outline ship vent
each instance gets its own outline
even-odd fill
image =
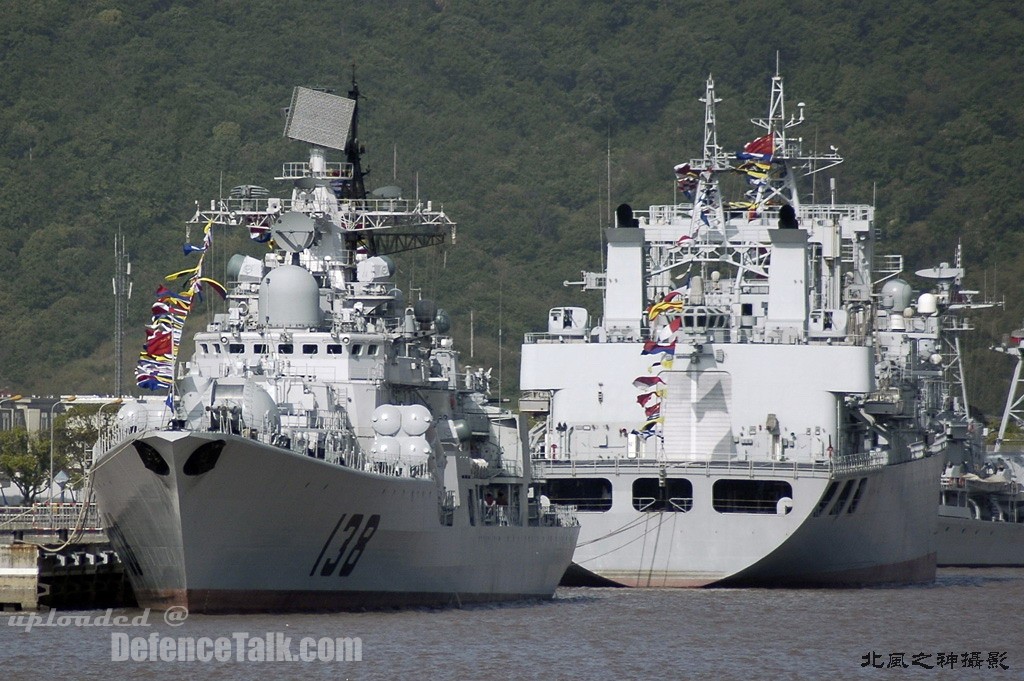
[[[132,443],[145,467],[158,475],[165,476],[170,473],[170,469],[167,463],[158,451],[150,445],[144,442],[136,440]]]
[[[208,442],[198,447],[189,457],[185,463],[183,469],[183,473],[188,476],[197,476],[208,472],[214,468],[225,445],[224,440],[217,440]]]

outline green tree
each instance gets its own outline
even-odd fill
[[[20,492],[24,504],[33,504],[40,493],[45,490],[49,481],[49,455],[48,440],[33,437],[22,427],[0,432],[0,475],[10,479]]]
[[[57,417],[54,423],[54,477],[62,470],[68,475],[67,489],[80,490],[84,487],[92,461],[92,451],[98,437],[97,420],[100,405],[74,405],[64,414]],[[117,416],[108,409],[100,415],[105,424],[110,424]]]

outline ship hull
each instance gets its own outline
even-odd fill
[[[940,567],[1024,567],[1024,523],[991,521],[957,517],[944,516],[940,507],[937,537],[937,562]]]
[[[111,539],[122,558],[140,606],[164,609],[180,605],[196,612],[314,611],[435,605],[551,597],[574,549],[578,528],[442,524],[439,512],[439,491],[435,481],[379,475],[338,466],[236,436],[152,430],[111,448],[94,465],[93,480],[99,508]],[[217,441],[225,443],[212,469],[187,475],[189,457],[204,444]],[[147,468],[134,442],[138,440],[154,449],[167,464],[166,473]]]
[[[747,469],[742,465],[727,469],[691,464],[684,468],[667,469],[669,478],[686,477],[693,486],[692,507],[685,512],[640,512],[635,510],[630,490],[634,480],[658,475],[655,466],[582,471],[548,465],[544,472],[547,479],[570,475],[603,477],[615,481],[611,509],[605,512],[580,512],[581,534],[572,569],[566,574],[571,583],[587,583],[588,579],[629,587],[755,586],[760,587],[843,587],[869,585],[926,583],[934,580],[936,568],[935,525],[930,482],[940,474],[941,457],[931,456],[901,464],[848,472],[839,478],[814,467]],[[730,513],[716,511],[712,491],[716,480],[746,478],[787,482],[793,489],[791,510],[768,514]],[[835,485],[830,500],[824,503],[830,485]],[[851,492],[842,498],[847,483]]]

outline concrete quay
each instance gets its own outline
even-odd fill
[[[134,606],[135,601],[122,564],[99,525],[94,505],[66,504],[25,507],[0,507],[0,610],[28,611],[43,608],[85,609]]]

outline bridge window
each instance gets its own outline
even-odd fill
[[[311,355],[313,354],[317,354],[318,350],[318,344],[302,344],[302,354],[307,354]]]
[[[673,512],[685,512],[691,510],[693,501],[693,490],[692,483],[686,479],[669,478],[664,480],[664,487],[658,478],[640,478],[633,481],[632,492],[632,500],[633,506],[637,511],[654,512],[666,511]]]
[[[792,488],[789,482],[774,480],[743,480],[721,479],[715,482],[712,489],[714,510],[722,513],[769,514],[781,514],[788,513],[792,503]],[[790,502],[788,507],[782,502],[785,498]]]
[[[343,344],[327,344],[327,354],[332,355],[338,355],[343,354],[344,348]]]
[[[283,354],[293,354],[294,350],[293,344],[289,343],[283,343],[278,345],[278,353]]]
[[[228,346],[228,352],[232,354],[241,354],[245,352],[245,347],[243,343],[230,343]]]

